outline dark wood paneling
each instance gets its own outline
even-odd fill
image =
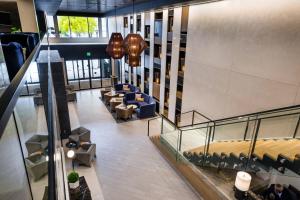
[[[51,45],[51,50],[58,50],[61,57],[65,59],[66,60],[70,60],[89,59],[106,59],[110,57],[105,53],[106,45],[104,44],[97,44],[93,45],[85,44],[71,44],[69,45]],[[47,46],[42,46],[42,49],[45,50],[47,49]],[[88,57],[86,53],[89,52],[91,53],[91,56]]]

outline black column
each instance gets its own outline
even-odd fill
[[[64,64],[64,60],[60,56],[58,50],[50,50],[50,61],[52,76],[53,84],[56,100],[57,111],[59,120],[59,124],[61,133],[61,138],[63,139],[68,138],[71,132],[69,113],[65,85]],[[48,50],[41,50],[39,56],[37,60],[39,74],[40,84],[46,115],[46,119],[48,111],[47,105],[48,101],[48,92],[47,94],[48,88]]]

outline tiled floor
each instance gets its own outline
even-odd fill
[[[80,125],[90,129],[92,134],[92,141],[97,144],[97,158],[92,168],[90,168],[91,172],[96,175],[100,183],[104,198],[108,200],[127,200],[149,199],[153,200],[200,199],[186,183],[163,158],[147,136],[147,120],[141,120],[117,124],[103,104],[99,99],[100,90],[82,91],[77,93],[78,103],[70,103],[69,107],[72,129]],[[155,131],[152,127],[151,131]],[[87,169],[84,173],[88,173]]]

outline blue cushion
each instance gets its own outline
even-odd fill
[[[7,44],[11,42],[16,42],[20,44],[23,48],[26,48],[26,57],[28,57],[34,48],[35,46],[35,41],[33,36],[21,33],[14,33],[16,34],[6,33],[8,34],[0,35],[1,43]]]
[[[24,62],[22,47],[19,43],[13,42],[12,42],[8,44],[2,44],[3,53],[5,58],[7,68],[10,80],[11,82],[12,80],[22,66]]]
[[[143,102],[138,102],[138,106],[140,107],[148,104],[149,103]]]
[[[144,101],[148,103],[149,103],[149,98],[151,98],[147,95],[143,93],[142,96],[143,99],[144,97]]]
[[[138,103],[138,102],[134,100],[131,100],[127,101],[128,106],[130,104],[132,104],[137,105]]]

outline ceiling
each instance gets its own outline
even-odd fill
[[[111,11],[115,9],[115,5],[118,8],[124,7],[133,5],[132,4],[132,0],[62,0],[62,1],[59,8],[60,11],[71,11],[84,12],[101,13],[105,13]],[[146,0],[135,0],[135,4],[136,4],[148,1]]]
[[[46,11],[48,15],[53,15],[57,14],[62,15],[72,15],[93,16],[114,15],[115,5],[117,9],[117,14],[121,14],[132,13],[133,8],[132,4],[133,0],[35,0],[36,8],[40,10]],[[136,12],[155,8],[168,7],[177,4],[181,5],[186,3],[197,2],[201,2],[220,1],[218,0],[134,0],[134,7]]]
[[[57,11],[61,12],[72,13],[72,12],[77,13],[86,13],[102,15],[115,9],[115,5],[116,6],[118,10],[120,8],[132,6],[132,0],[35,0],[35,2],[37,9],[42,10],[47,12],[47,14],[52,15],[56,14]],[[135,5],[146,2],[149,2],[149,0],[135,0]]]

